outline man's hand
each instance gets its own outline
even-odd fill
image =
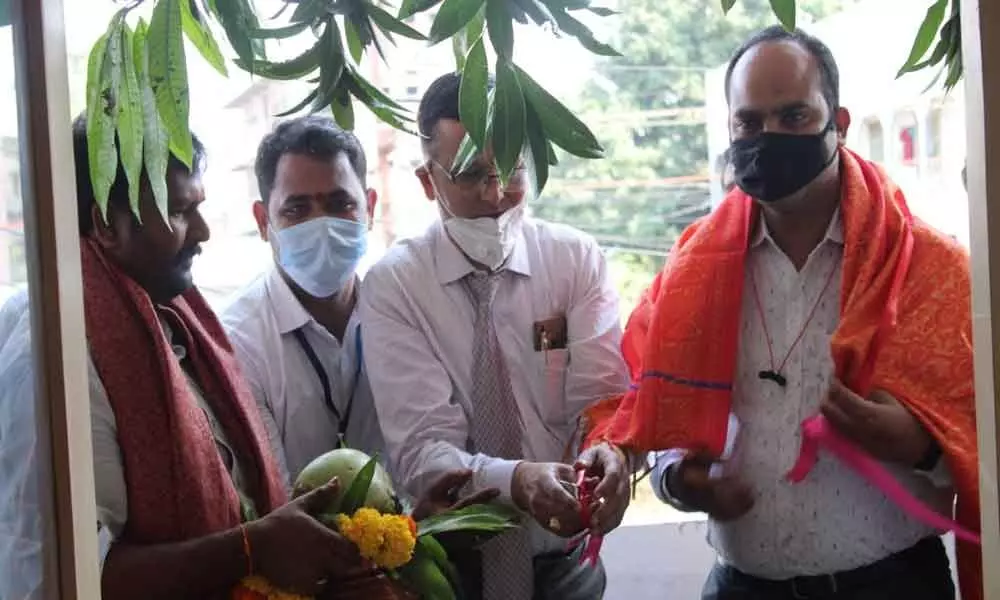
[[[518,464],[514,471],[511,492],[515,504],[522,510],[528,513],[545,528],[563,537],[571,537],[585,528],[580,518],[580,506],[574,494],[569,491],[575,484],[574,471],[569,465],[558,463],[535,463],[526,461]]]
[[[335,480],[298,498],[262,518],[247,525],[247,531],[255,570],[280,588],[305,595],[316,595],[321,591],[328,580],[355,576],[364,569],[356,547],[337,533],[321,523],[315,516],[321,513],[337,495],[340,484]]]
[[[885,391],[874,390],[866,400],[851,391],[838,380],[834,380],[826,398],[821,407],[821,412],[838,431],[859,445],[873,456],[881,460],[913,467],[922,461],[934,440],[912,413]]]
[[[500,494],[499,490],[494,488],[486,489],[464,497],[459,496],[461,488],[465,486],[474,474],[471,470],[454,470],[446,473],[431,485],[425,496],[419,499],[411,515],[414,520],[419,521],[427,517],[451,510],[457,510],[475,504],[483,504],[491,502]]]
[[[683,504],[698,511],[704,512],[717,521],[728,521],[738,519],[744,515],[753,507],[754,501],[752,492],[748,485],[733,476],[710,477],[710,469],[715,459],[707,454],[697,453],[687,456],[669,470],[667,486],[670,494]]]
[[[586,478],[594,477],[600,480],[594,490],[594,501],[590,507],[591,521],[588,525],[599,533],[606,534],[618,526],[621,522],[630,500],[628,459],[624,452],[606,443],[601,443],[585,450],[576,461],[575,469],[584,469]]]

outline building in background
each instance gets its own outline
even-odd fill
[[[840,70],[841,104],[851,112],[852,121],[847,140],[848,146],[867,158],[882,164],[903,190],[914,214],[969,247],[968,201],[961,177],[966,149],[964,96],[961,84],[946,95],[933,72],[922,71],[895,78],[907,58],[913,39],[926,13],[926,4],[909,0],[866,0],[848,10],[802,28],[825,42],[834,54]],[[724,84],[725,64],[706,75],[709,158],[714,162],[724,152],[729,142]],[[719,173],[714,173],[713,193],[717,204],[722,197]]]

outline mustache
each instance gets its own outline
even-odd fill
[[[189,248],[182,249],[178,254],[176,258],[176,263],[182,263],[192,259],[202,253],[201,245],[196,245]]]

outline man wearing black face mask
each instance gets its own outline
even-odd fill
[[[855,460],[883,466],[908,494],[935,512],[949,517],[957,494],[956,519],[966,531],[978,529],[978,482],[973,398],[968,256],[959,246],[910,215],[902,194],[881,169],[842,146],[851,115],[839,105],[837,68],[829,49],[812,36],[775,27],[761,32],[739,49],[730,63],[726,79],[734,188],[715,212],[686,230],[627,326],[622,346],[636,380],[632,391],[591,411],[590,443],[602,440],[636,451],[659,451],[653,484],[657,495],[681,509],[710,514],[710,541],[721,557],[702,593],[705,600],[829,598],[859,600],[954,599],[955,592],[938,525],[912,517],[888,490],[851,462],[823,453],[816,463],[810,448],[842,440]],[[959,542],[959,569],[963,598],[981,598],[977,547]]]

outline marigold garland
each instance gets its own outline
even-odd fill
[[[336,518],[337,527],[341,534],[357,546],[362,557],[372,561],[379,567],[385,569],[393,569],[401,567],[411,560],[416,542],[416,524],[409,515],[400,515],[382,514],[374,509],[364,507],[357,510],[352,517],[339,514]]]

